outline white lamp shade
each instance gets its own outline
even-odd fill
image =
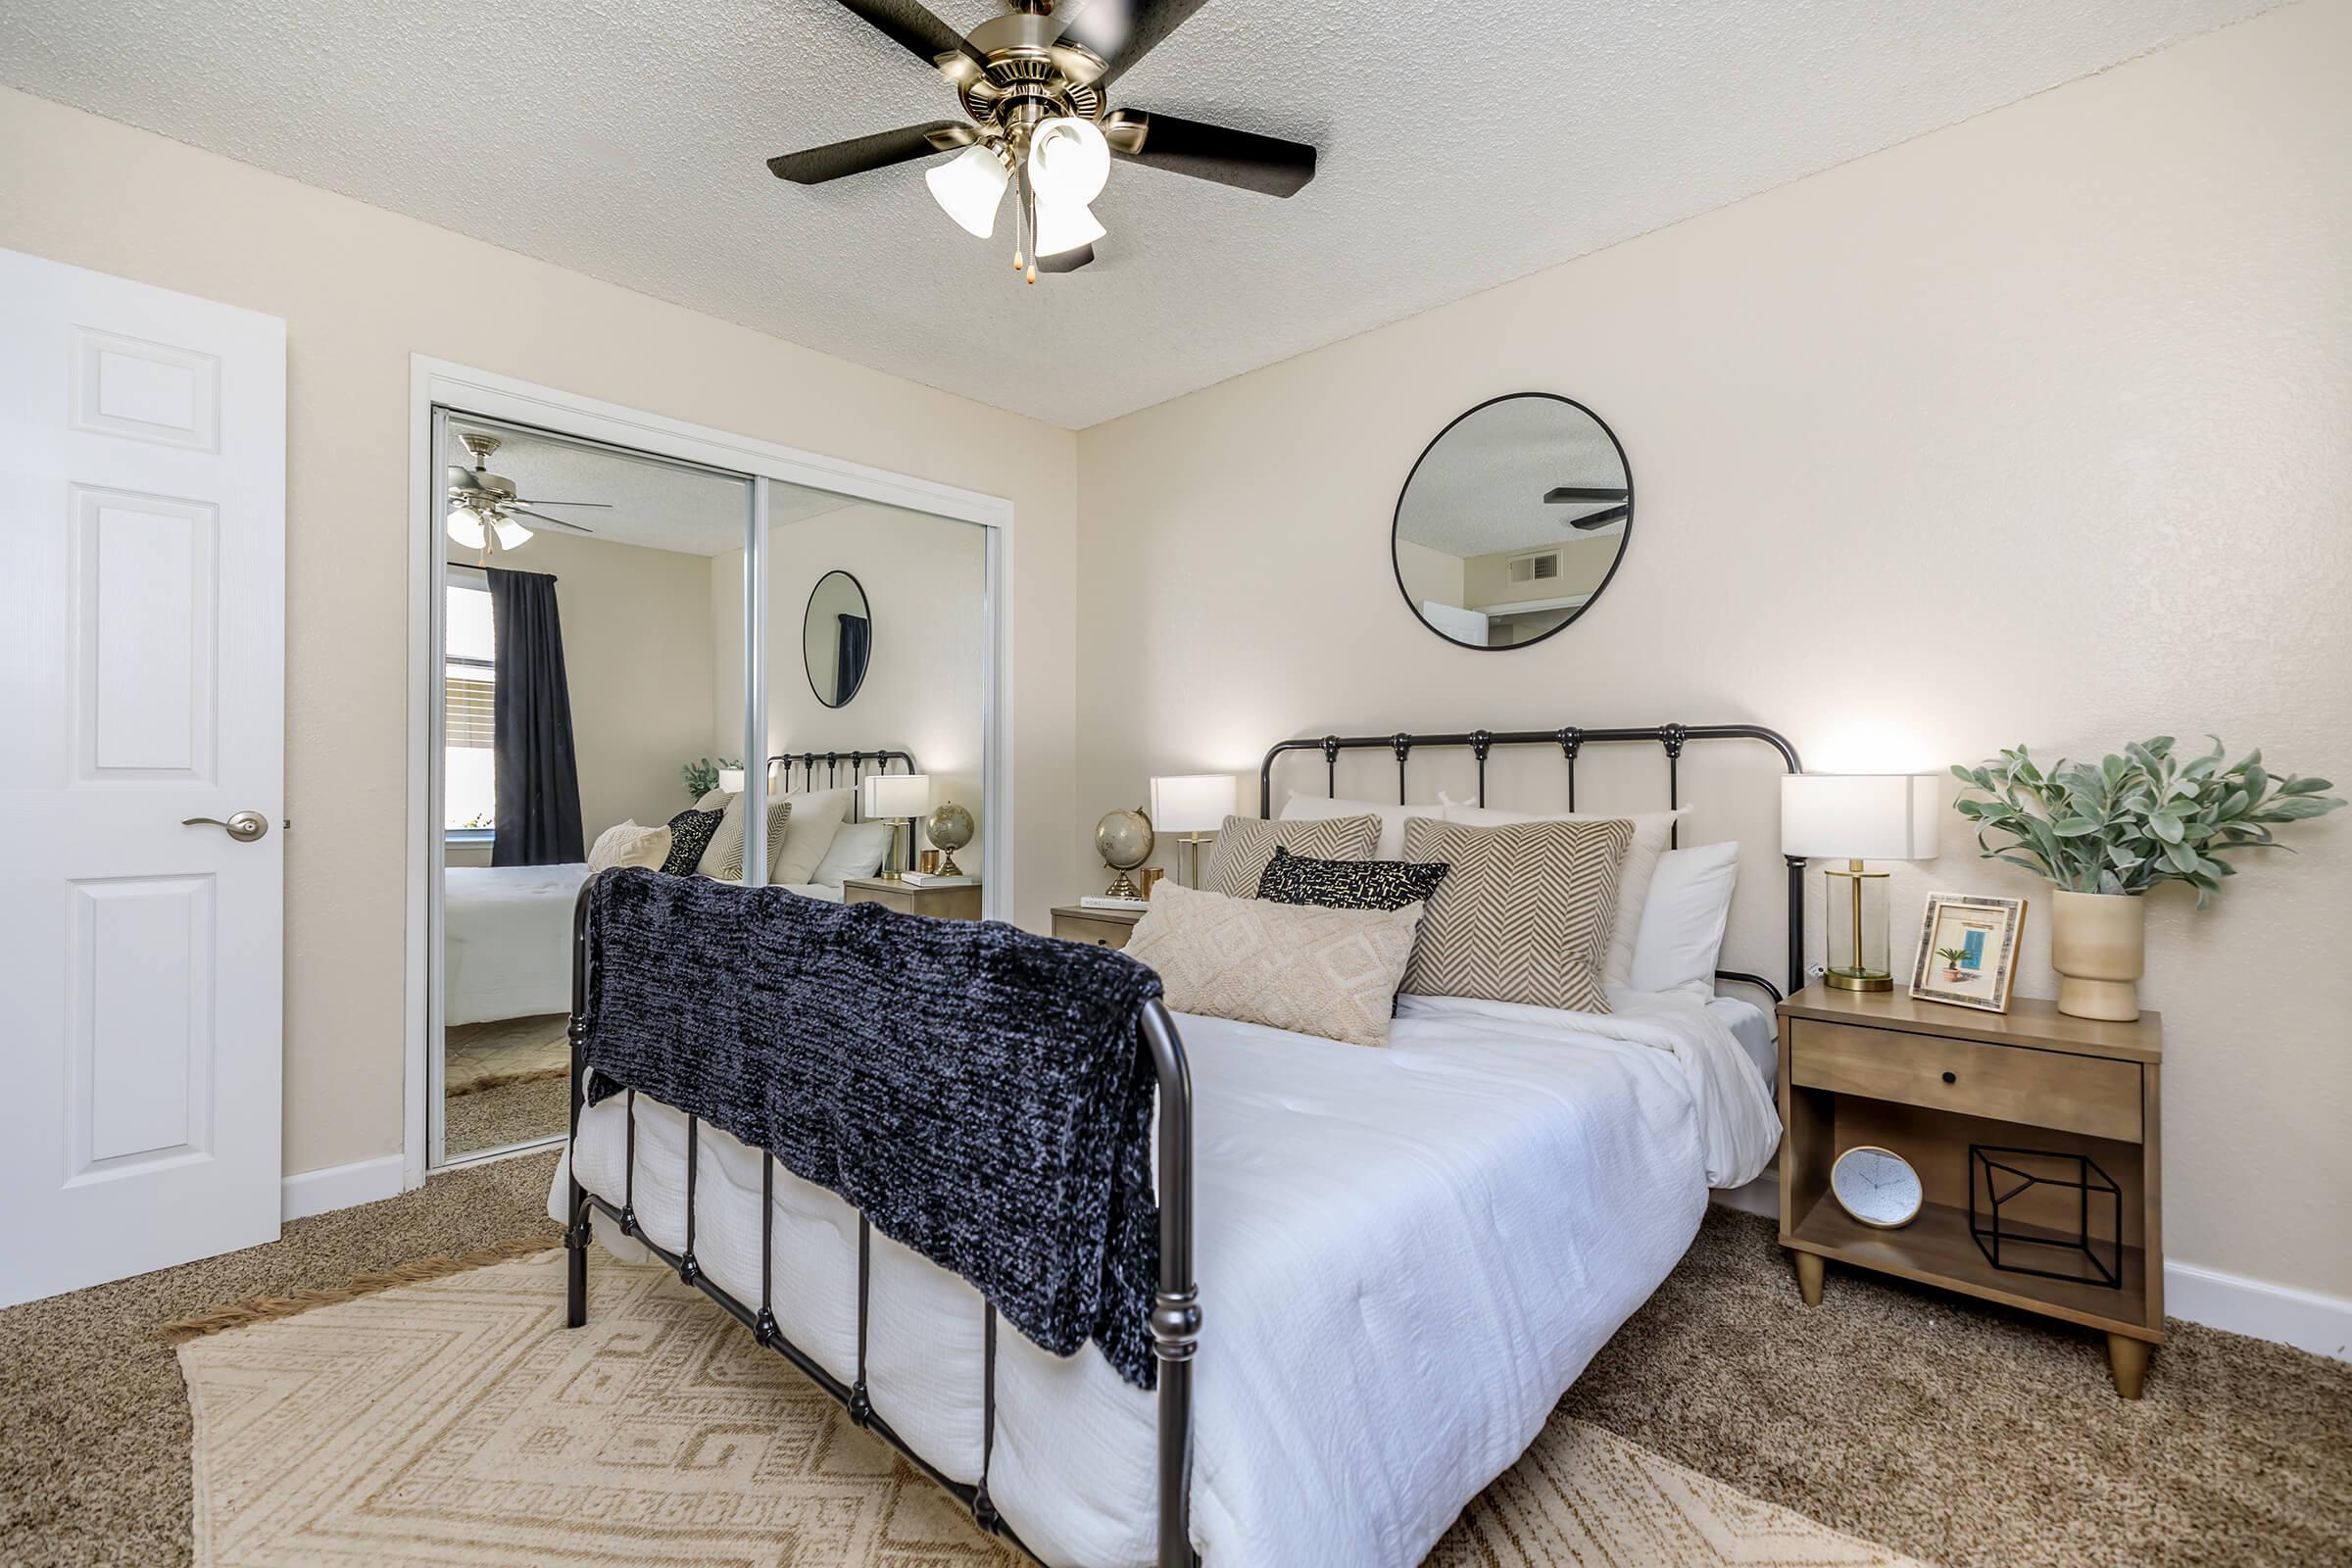
[[[1225,817],[1235,811],[1239,783],[1233,774],[1155,777],[1151,780],[1151,817],[1155,831],[1170,834],[1219,831]]]
[[[960,226],[976,237],[989,238],[1010,175],[1005,163],[987,146],[974,144],[954,159],[925,172],[926,181],[940,207]]]
[[[485,533],[480,517],[468,508],[458,506],[451,509],[446,517],[446,528],[451,539],[464,548],[479,550],[486,544]]]
[[[519,547],[533,536],[532,531],[522,524],[501,517],[491,525],[501,549],[510,551]]]
[[[1050,202],[1041,195],[1037,203],[1034,253],[1041,258],[1050,257],[1090,244],[1104,237],[1106,231],[1082,202]]]
[[[877,819],[900,819],[924,816],[930,809],[930,780],[928,774],[871,774],[862,781],[863,808],[866,817]]]
[[[746,783],[746,770],[742,768],[719,768],[718,773],[718,786],[720,790],[729,794],[739,794],[744,790]]]
[[[1090,203],[1105,187],[1112,157],[1102,132],[1092,121],[1072,117],[1055,117],[1043,122],[1032,131],[1028,161],[1031,183],[1041,204],[1050,202],[1057,205]]]
[[[1937,856],[1940,781],[1936,775],[1790,774],[1782,781],[1782,853],[1792,857],[1863,859],[1929,859]]]

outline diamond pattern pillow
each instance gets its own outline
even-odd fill
[[[1544,821],[1493,826],[1455,824],[1421,818],[1406,824],[1406,856],[1412,861],[1446,861],[1449,871],[1429,902],[1402,989],[1413,994],[1476,998],[1595,1013],[1609,1012],[1603,974],[1621,871],[1635,828],[1628,820]]]
[[[1278,844],[1256,890],[1256,898],[1287,904],[1387,911],[1427,901],[1449,869],[1446,864],[1421,864],[1393,860],[1333,860],[1296,855]]]
[[[1396,989],[1411,956],[1424,906],[1415,904],[1394,911],[1338,909],[1229,897],[1162,881],[1123,951],[1159,973],[1167,1005],[1176,1010],[1242,1021],[1366,1046],[1385,1046]]]
[[[728,810],[733,814],[731,838],[726,822],[706,852],[701,870],[723,881],[743,880],[746,838],[742,813],[732,802]],[[771,797],[767,809],[766,843],[770,851],[769,861],[773,866],[776,851],[785,841],[792,810],[790,802]]]
[[[1373,815],[1308,820],[1265,820],[1229,814],[1224,820],[1215,849],[1200,879],[1201,889],[1240,899],[1255,899],[1262,876],[1278,846],[1295,854],[1338,860],[1368,859],[1380,834],[1380,817]]]

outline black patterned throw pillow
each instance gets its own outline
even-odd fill
[[[662,873],[670,875],[689,875],[694,872],[724,817],[723,810],[705,811],[689,808],[672,817],[668,824],[672,834],[671,847],[661,868]]]
[[[1363,910],[1392,911],[1429,900],[1449,869],[1447,863],[1327,859],[1294,854],[1278,844],[1259,881],[1256,898],[1271,902]]]

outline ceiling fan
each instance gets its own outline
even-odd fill
[[[523,516],[569,531],[592,535],[592,529],[528,509],[549,506],[609,509],[611,504],[564,502],[518,499],[514,482],[506,476],[486,471],[486,461],[502,445],[501,438],[481,432],[462,431],[459,438],[475,460],[471,469],[459,463],[447,466],[447,498],[451,505],[445,522],[450,538],[462,547],[478,551],[484,565],[494,551],[513,551],[532,537],[533,530],[514,518]]]
[[[1566,520],[1569,526],[1579,531],[1594,531],[1630,515],[1630,491],[1624,488],[1574,486],[1562,485],[1548,490],[1544,497],[1545,503],[1554,505],[1604,502],[1621,503]]]
[[[941,152],[961,151],[925,174],[934,197],[953,220],[976,237],[991,238],[1007,188],[1014,190],[1014,266],[1034,284],[1038,271],[1068,272],[1090,264],[1105,231],[1088,207],[1107,181],[1112,157],[1281,198],[1294,194],[1313,177],[1317,151],[1310,145],[1132,108],[1105,109],[1115,80],[1195,13],[1206,0],[1004,0],[1010,10],[960,36],[916,0],[838,0],[841,4],[933,67],[956,91],[966,119],[934,121],[778,156],[767,161],[775,176],[803,184],[821,183]]]

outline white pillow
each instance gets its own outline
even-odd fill
[[[635,866],[658,870],[664,861],[670,845],[671,831],[666,825],[643,826],[630,819],[606,830],[590,849],[586,862],[590,876],[617,866]]]
[[[1636,830],[1619,877],[1617,908],[1603,970],[1604,986],[1632,989],[1634,951],[1649,888],[1660,856],[1665,852],[1674,822],[1690,808],[1659,812],[1518,812],[1479,807],[1440,795],[1446,821],[1489,825],[1544,820],[1631,820]]]
[[[803,884],[823,880],[814,873],[827,855],[849,810],[853,791],[845,787],[795,793],[781,797],[794,808],[781,843],[770,844],[770,884]]]
[[[1703,999],[1713,995],[1715,973],[1736,884],[1739,844],[1734,842],[1665,852],[1659,858],[1639,926],[1631,972],[1631,989],[1652,993],[1685,992]]]
[[[1278,814],[1281,820],[1313,820],[1377,815],[1382,823],[1372,858],[1396,862],[1403,858],[1404,824],[1408,817],[1419,816],[1444,820],[1440,805],[1407,806],[1319,797],[1293,790]]]
[[[841,824],[822,859],[803,881],[840,887],[846,878],[872,876],[880,867],[892,845],[897,824],[888,821]]]

